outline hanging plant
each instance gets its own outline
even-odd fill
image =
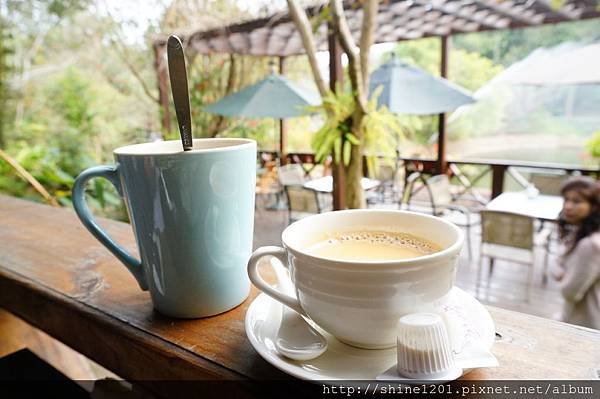
[[[352,133],[352,116],[355,111],[355,103],[352,94],[348,92],[342,92],[338,90],[338,94],[330,92],[324,97],[321,105],[311,110],[323,112],[325,120],[322,126],[314,135],[311,143],[317,162],[324,162],[328,156],[333,155],[335,162],[348,166],[351,161],[352,146],[357,146],[361,144],[360,140]],[[367,166],[371,174],[376,169],[379,156],[395,158],[398,144],[405,136],[403,128],[397,115],[393,114],[385,106],[377,109],[377,99],[381,91],[380,87],[373,94],[367,105],[367,113],[362,121],[363,136],[365,155],[367,155]]]

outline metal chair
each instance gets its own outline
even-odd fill
[[[300,164],[287,164],[279,167],[278,170],[278,177],[279,181],[282,186],[295,185],[302,185],[306,180],[306,178],[304,170]]]
[[[285,209],[285,204],[281,203],[280,200],[283,196],[288,199],[287,191],[285,190],[286,186],[302,186],[307,180],[305,172],[300,164],[285,164],[287,165],[282,165],[277,168],[277,172],[278,188],[279,192],[278,196],[277,209]],[[289,199],[288,201],[288,210],[289,208]]]
[[[279,204],[281,195],[282,195],[281,187],[278,180],[275,164],[272,160],[265,162],[265,167],[257,169],[257,175],[255,191],[257,200],[255,202],[255,210],[259,212],[259,203],[258,198],[260,197],[264,198],[263,201],[268,197],[275,196],[274,204]],[[275,207],[275,205],[269,205],[269,207]]]
[[[472,250],[471,229],[478,224],[473,219],[470,210],[466,207],[452,203],[454,199],[452,195],[450,181],[447,175],[435,175],[425,179],[420,172],[414,172],[407,178],[407,182],[400,203],[400,210],[405,206],[408,210],[423,211],[436,216],[447,218],[457,225],[465,229],[466,240],[469,259],[472,259]],[[416,191],[414,186],[417,181],[421,181],[427,192],[430,201],[423,203],[417,203],[415,209],[412,198]],[[455,214],[461,214],[460,219],[453,218]]]
[[[378,180],[382,183],[377,187],[376,194],[371,198],[371,202],[385,203],[386,202],[395,202],[396,196],[396,185],[397,167],[393,165],[379,161],[375,174],[373,178]]]
[[[476,289],[479,296],[483,260],[484,256],[489,258],[488,285],[492,274],[495,258],[529,266],[526,300],[530,301],[531,289],[533,277],[533,269],[535,262],[535,256],[534,245],[544,245],[546,249],[544,264],[544,270],[546,270],[548,261],[548,238],[545,232],[535,234],[534,219],[528,216],[507,212],[487,210],[481,210],[480,213],[482,230]]]
[[[540,194],[546,195],[561,196],[561,187],[569,176],[565,173],[546,173],[532,172],[530,176],[529,181],[538,189]],[[552,249],[559,245],[557,226],[552,223],[547,223],[542,221],[539,226],[538,231],[544,229],[548,229],[548,252],[557,254],[558,250],[554,251]],[[547,284],[547,271],[545,268],[543,276],[543,283]]]
[[[559,196],[562,194],[560,192],[562,185],[568,176],[566,174],[536,173],[532,173],[529,180],[539,191],[541,194],[548,195],[552,195]]]
[[[286,185],[284,188],[287,198],[289,215],[289,223],[307,216],[320,213],[322,210],[317,192],[306,188],[301,185]]]

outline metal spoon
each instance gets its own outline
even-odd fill
[[[177,36],[171,35],[168,40],[167,45],[167,50],[168,66],[172,92],[179,129],[184,151],[192,150],[193,146],[190,106],[185,61],[182,42]]]
[[[282,355],[293,360],[310,360],[319,356],[325,352],[327,348],[327,339],[310,325],[300,314],[284,305],[282,305],[282,315],[281,322],[275,343],[278,352]],[[271,262],[277,276],[279,289],[283,292],[291,296],[295,296],[294,287],[283,265],[274,257]]]

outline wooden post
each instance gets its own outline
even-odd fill
[[[164,137],[171,131],[169,109],[169,91],[167,70],[167,66],[165,60],[165,45],[155,44],[154,46],[154,54],[155,58],[154,63],[155,72],[157,77],[157,82],[159,97],[161,120],[161,124],[162,136]]]
[[[495,198],[503,192],[504,181],[504,177],[507,166],[505,165],[492,165],[492,188],[491,199]]]
[[[334,29],[330,22],[328,26],[328,38],[329,60],[329,82],[330,88],[334,93],[338,84],[341,86],[343,83],[343,69],[341,60],[342,56],[342,49]],[[345,197],[345,176],[343,163],[338,164],[334,161],[332,165],[333,187],[333,210],[340,210],[346,208]]]
[[[445,174],[447,170],[446,147],[447,142],[446,131],[446,122],[445,113],[440,113],[438,120],[438,143],[437,166],[438,173]],[[440,69],[441,77],[447,78],[448,74],[448,66],[449,44],[450,40],[449,36],[441,36],[441,60]]]
[[[284,166],[287,162],[285,149],[287,141],[286,137],[287,133],[287,123],[284,119],[280,119],[279,127],[280,129],[279,140],[279,144],[280,164]],[[285,57],[281,56],[279,58],[279,74],[283,76],[285,72]]]

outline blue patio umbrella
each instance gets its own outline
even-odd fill
[[[258,118],[267,117],[279,119],[301,116],[306,113],[306,106],[317,105],[321,102],[318,94],[302,88],[279,75],[273,73],[266,78],[257,83],[246,87],[237,92],[227,96],[205,108],[206,112],[229,116],[238,116],[252,118]]]
[[[453,110],[463,105],[475,102],[475,100],[467,90],[442,78],[434,76],[416,67],[403,62],[395,56],[381,66],[370,75],[370,96],[381,85],[383,88],[378,98],[378,107],[385,105],[391,111],[396,113],[420,115],[439,114]]]
[[[234,116],[252,118],[270,118],[281,119],[300,116],[307,113],[307,106],[312,106],[320,104],[320,97],[317,93],[301,88],[283,77],[273,72],[266,78],[237,92],[227,96],[205,108],[207,112],[228,116]],[[280,122],[280,134],[279,141],[280,159],[284,160],[285,141],[284,137],[283,124]]]

